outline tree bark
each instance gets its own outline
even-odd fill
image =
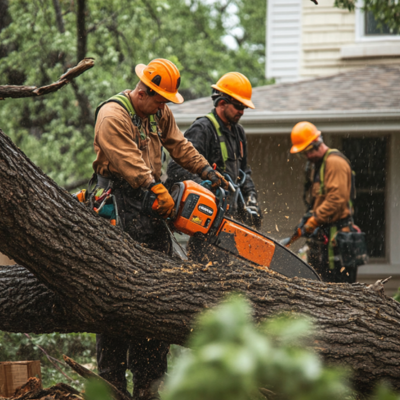
[[[152,251],[135,242],[127,235],[78,202],[46,176],[0,131],[0,251],[30,270],[38,280],[63,301],[62,306],[79,321],[109,334],[139,335],[164,340],[170,343],[184,344],[187,337],[193,329],[193,321],[200,312],[217,304],[227,292],[240,292],[247,296],[253,307],[255,320],[260,321],[283,311],[291,315],[306,314],[317,324],[314,347],[329,363],[351,366],[355,372],[354,382],[360,390],[368,390],[376,379],[385,378],[400,390],[400,338],[398,333],[400,325],[400,304],[369,289],[363,284],[335,284],[287,278],[237,262],[232,265],[201,265],[170,258],[158,252]],[[10,331],[17,318],[15,312],[7,321]],[[31,331],[40,330],[41,320],[31,325]],[[36,290],[45,290],[43,286],[36,285]],[[62,332],[69,331],[65,325]],[[27,312],[21,309],[20,316]]]
[[[87,45],[86,19],[86,0],[78,0],[77,3],[77,59],[78,61],[86,57]]]
[[[60,4],[58,0],[53,0],[53,5],[56,17],[56,22],[58,30],[61,33],[65,33],[64,23],[63,19],[62,12]],[[80,58],[78,58],[78,63],[79,61],[80,60],[84,58],[84,57]]]
[[[25,268],[18,265],[12,265],[8,266],[0,266],[0,330],[11,332],[50,333],[55,332],[65,333],[76,332],[98,332],[95,324],[87,324],[85,320],[80,319],[78,315],[74,315],[70,310],[66,301],[62,299],[37,280],[34,275]]]

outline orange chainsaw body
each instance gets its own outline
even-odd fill
[[[184,181],[175,184],[170,191],[175,204],[174,216],[172,222],[175,230],[189,235],[204,238],[202,242],[217,247],[225,252],[221,252],[222,262],[227,261],[229,254],[239,257],[259,266],[265,267],[289,277],[301,277],[316,280],[320,280],[317,274],[311,267],[289,250],[272,239],[265,236],[259,232],[224,215],[228,208],[227,197],[222,195],[218,199],[211,191],[192,181]]]
[[[176,216],[173,223],[175,228],[179,231],[191,236],[198,232],[203,234],[207,234],[212,226],[217,214],[217,200],[215,196],[212,192],[200,185],[192,181],[185,181],[180,184],[185,186],[184,187],[180,186],[181,196],[180,202],[177,205],[178,209],[175,213]],[[173,193],[170,194],[174,197]]]
[[[218,228],[213,226],[218,210],[216,197],[212,192],[200,185],[192,181],[183,181],[180,185],[181,197],[173,224],[176,230],[191,236],[199,232],[205,235],[213,228],[216,230],[216,236],[220,237],[227,250],[243,258],[259,265],[269,266],[274,255],[275,245],[273,241],[260,234],[253,230],[249,229],[230,220],[223,218]]]

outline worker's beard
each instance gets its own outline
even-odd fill
[[[225,117],[230,124],[237,124],[239,121],[242,115],[243,114],[239,114],[229,115],[225,110],[224,115]]]

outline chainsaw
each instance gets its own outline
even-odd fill
[[[229,208],[227,198],[228,192],[220,188],[217,196],[211,191],[192,181],[188,180],[174,184],[169,192],[175,203],[175,207],[170,217],[169,226],[175,231],[190,235],[192,239],[189,243],[189,256],[192,251],[205,255],[203,261],[216,261],[222,263],[229,263],[239,258],[259,268],[275,271],[289,278],[296,277],[320,281],[319,277],[313,268],[288,249],[273,239],[235,220],[225,216]],[[143,209],[156,216],[157,202],[156,195],[148,191],[143,203]]]

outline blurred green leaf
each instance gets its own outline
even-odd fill
[[[112,397],[108,388],[103,382],[96,380],[90,380],[86,383],[85,388],[85,399],[88,400],[112,400]]]

